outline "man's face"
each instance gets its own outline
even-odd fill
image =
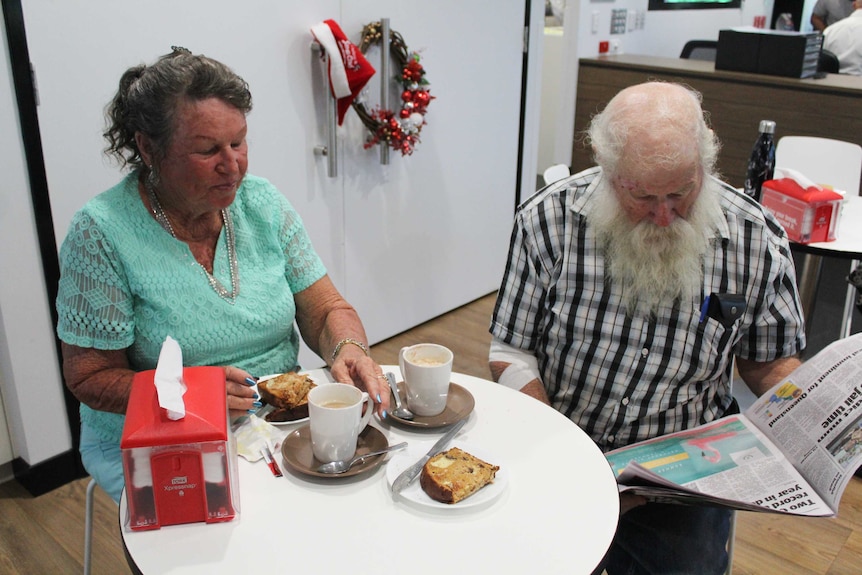
[[[639,169],[637,178],[630,175],[633,171],[619,170],[616,176],[599,183],[590,219],[604,248],[608,263],[607,274],[622,289],[624,305],[633,313],[636,308],[656,314],[660,308],[681,297],[684,301],[697,298],[703,281],[702,258],[709,245],[708,232],[720,211],[716,192],[709,187],[701,166],[695,162],[676,169],[662,169],[651,174]]]
[[[633,225],[646,221],[660,227],[670,226],[677,218],[687,219],[692,206],[699,195],[703,179],[703,174],[699,162],[692,160],[681,162],[675,167],[658,166],[647,169],[626,169],[625,164],[611,180],[612,187],[618,198],[621,208]]]

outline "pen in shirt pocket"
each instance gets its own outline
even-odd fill
[[[707,295],[704,300],[701,306],[699,323],[703,323],[707,316],[709,303],[710,299],[710,295]]]

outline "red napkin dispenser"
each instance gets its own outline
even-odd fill
[[[133,381],[121,442],[128,510],[127,525],[132,530],[158,529],[167,525],[200,522],[208,523],[230,521],[239,514],[239,496],[236,441],[230,430],[226,399],[224,369],[216,367],[188,367],[182,371],[187,390],[183,397],[186,413],[182,419],[170,420],[159,404],[153,370],[137,373]]]
[[[791,178],[782,178],[763,182],[761,194],[761,204],[773,214],[784,227],[790,240],[799,243],[808,243],[832,241],[836,239],[837,228],[842,199],[841,195],[831,190],[814,186],[804,188]]]

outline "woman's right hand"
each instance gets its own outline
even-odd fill
[[[230,418],[233,419],[246,415],[251,411],[261,407],[259,399],[253,388],[246,380],[254,380],[251,374],[243,370],[233,366],[224,367],[226,382],[227,404],[230,414]]]

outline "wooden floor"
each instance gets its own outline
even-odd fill
[[[854,478],[844,495],[838,517],[831,519],[813,519],[754,513],[738,513],[733,572],[738,575],[849,574],[862,573],[862,479]],[[17,575],[81,573],[83,563],[84,505],[87,479],[83,479],[36,498],[31,497],[14,481],[0,485],[0,574]],[[488,377],[487,354],[490,337],[487,330],[494,297],[490,295],[372,347],[375,359],[382,364],[397,364],[397,352],[402,346],[422,342],[436,342],[451,348],[455,353],[454,370],[480,377]],[[129,573],[120,544],[116,505],[97,487],[96,496],[92,573],[112,575]],[[250,554],[250,566],[267,564],[265,560]]]

